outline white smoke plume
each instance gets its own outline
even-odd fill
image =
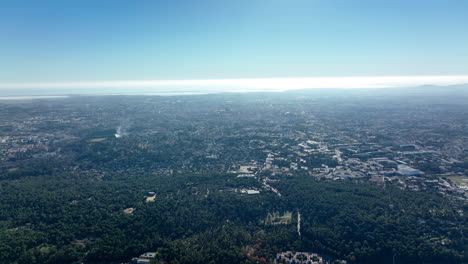
[[[124,124],[118,126],[116,130],[116,133],[113,135],[117,138],[119,138],[129,135],[129,133],[127,129],[128,125],[128,122],[124,122]]]
[[[117,129],[115,134],[114,134],[116,138],[120,138],[124,136],[125,134],[126,136],[126,133],[124,129],[123,130],[121,126],[120,125]]]

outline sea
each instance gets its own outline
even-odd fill
[[[284,90],[272,89],[251,89],[241,88],[209,87],[171,87],[165,88],[161,87],[153,88],[116,88],[95,88],[95,89],[87,87],[82,89],[76,88],[58,88],[48,89],[42,88],[0,89],[0,100],[20,100],[43,99],[60,99],[72,96],[100,96],[123,95],[134,95],[157,96],[168,96],[191,95],[198,95],[220,93],[228,93],[263,92],[279,92]]]

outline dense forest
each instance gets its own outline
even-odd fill
[[[43,175],[0,181],[0,259],[2,263],[67,263],[82,261],[89,263],[123,262],[146,251],[156,251],[159,259],[169,263],[246,263],[271,262],[278,251],[291,250],[318,252],[332,258],[341,258],[353,263],[391,263],[394,258],[399,263],[460,263],[466,259],[466,217],[456,214],[448,201],[439,194],[406,191],[391,185],[381,186],[348,180],[324,181],[305,176],[299,176],[273,184],[283,193],[282,198],[270,192],[262,192],[258,195],[242,195],[231,190],[235,188],[250,187],[260,184],[255,180],[236,178],[229,174],[181,175],[166,176],[117,174],[110,178],[101,180],[71,177],[65,174],[51,176]],[[292,223],[281,225],[265,225],[267,213],[293,211]],[[157,195],[155,202],[145,202],[145,194],[154,191]],[[302,215],[302,231],[300,237],[296,229],[298,212]],[[122,213],[125,208],[136,208],[132,214]]]

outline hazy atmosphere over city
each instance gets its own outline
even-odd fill
[[[7,0],[0,3],[0,264],[67,263],[114,264],[155,263],[162,264],[205,263],[274,264],[468,263],[468,33],[468,1],[274,0],[139,0],[59,1]]]

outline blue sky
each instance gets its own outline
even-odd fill
[[[109,80],[167,80],[306,77],[323,76],[370,76],[463,75],[468,73],[468,1],[458,0],[395,0],[391,1],[369,0],[204,0],[97,0],[61,1],[44,0],[38,1],[6,0],[1,2],[0,15],[0,83],[49,82],[71,82]]]

